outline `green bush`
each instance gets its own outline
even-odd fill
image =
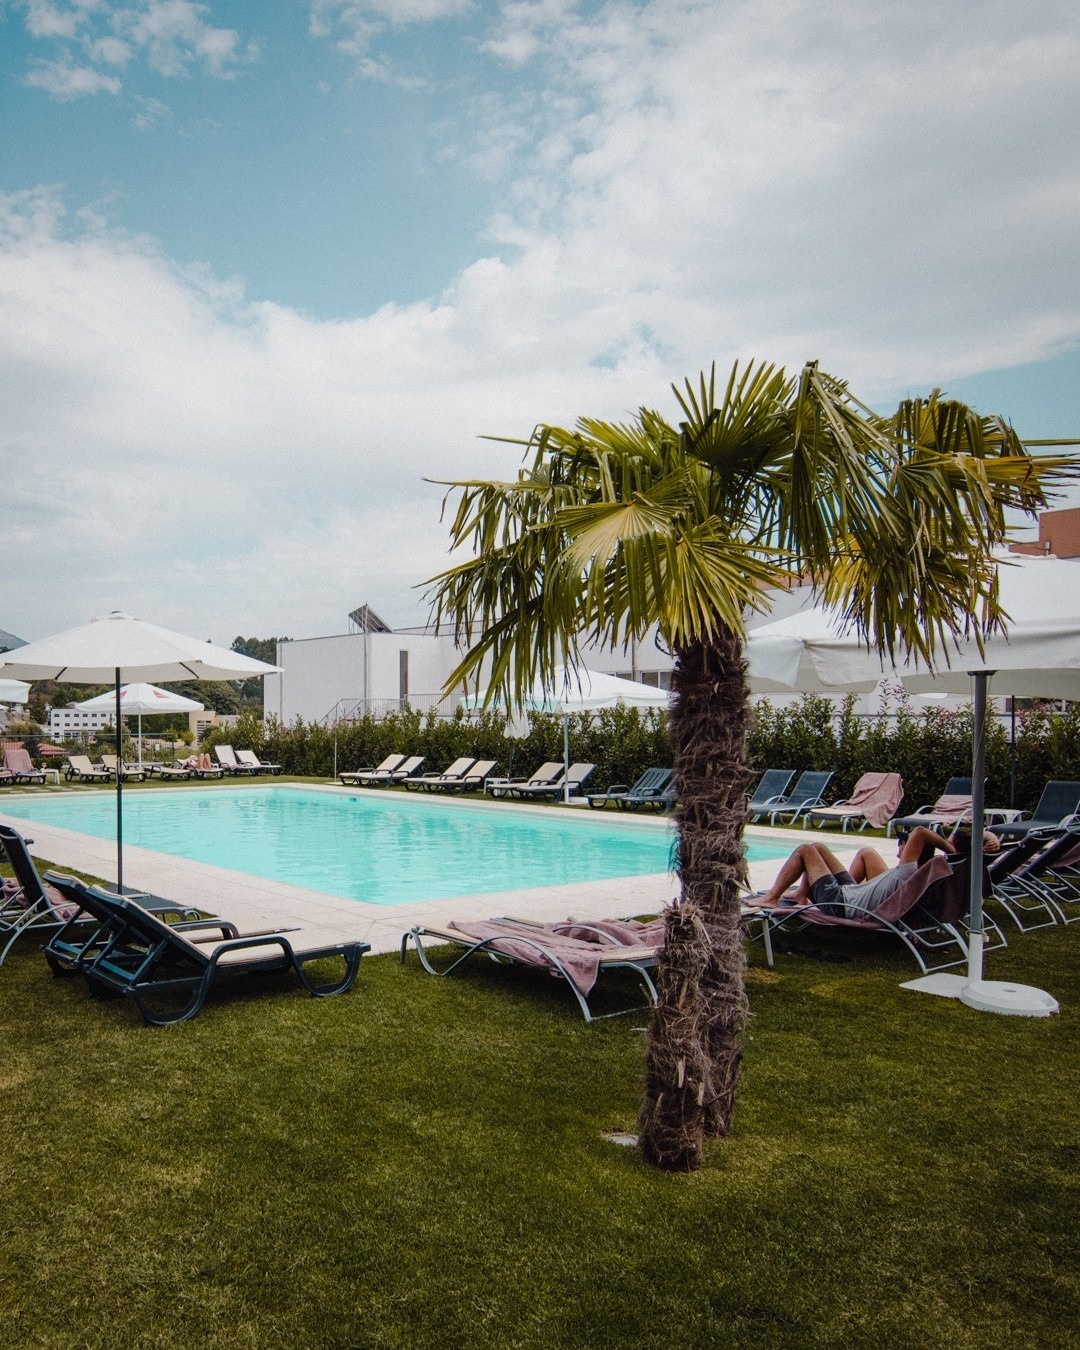
[[[971,708],[914,710],[903,689],[895,689],[895,711],[863,717],[855,712],[855,695],[846,697],[837,709],[828,698],[808,694],[789,707],[776,707],[767,698],[756,702],[748,739],[749,762],[757,773],[773,767],[834,770],[830,793],[833,800],[848,796],[862,773],[899,772],[905,785],[904,811],[935,800],[950,777],[970,773],[973,717]],[[533,713],[527,718],[527,735],[508,736],[506,716],[494,710],[470,715],[459,709],[448,719],[407,707],[380,720],[370,715],[331,727],[298,719],[289,727],[245,709],[234,726],[213,728],[202,741],[204,750],[225,742],[280,763],[287,774],[327,778],[335,773],[375,765],[394,752],[425,755],[425,771],[439,772],[463,754],[497,761],[499,773],[522,778],[543,762],[563,758],[563,718],[557,714]],[[589,783],[598,789],[635,780],[649,765],[671,765],[672,753],[663,712],[622,707],[569,717],[570,759],[597,765]],[[1030,810],[1048,778],[1080,779],[1080,707],[1061,712],[1042,707],[1017,713],[1015,749],[1015,803]],[[987,735],[987,801],[1004,806],[1011,801],[1012,762],[1008,727],[992,718]]]

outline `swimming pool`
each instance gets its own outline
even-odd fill
[[[400,795],[346,794],[287,786],[231,788],[127,793],[124,802],[124,843],[370,904],[383,905],[667,872],[673,833],[653,823],[550,810],[534,811]],[[3,801],[3,814],[106,839],[115,838],[115,800],[104,792]],[[751,843],[753,858],[787,855],[787,846]]]

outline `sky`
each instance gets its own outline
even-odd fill
[[[307,637],[346,631],[349,611],[366,602],[395,627],[424,621],[421,581],[450,563],[439,481],[514,476],[520,452],[483,435],[527,436],[538,421],[568,425],[581,415],[627,419],[643,404],[675,417],[671,383],[735,360],[818,361],[879,411],[935,387],[1010,419],[1024,438],[1080,435],[1080,11],[1073,0],[944,5],[924,0],[340,0],[0,0],[0,627],[33,641],[114,609],[227,644],[237,635]]]

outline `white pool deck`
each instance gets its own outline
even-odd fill
[[[338,940],[368,942],[375,953],[398,951],[403,934],[415,926],[441,927],[450,920],[512,915],[544,922],[576,917],[612,918],[657,912],[676,895],[677,883],[671,874],[620,877],[602,881],[484,893],[398,905],[375,905],[273,881],[124,844],[124,889],[137,888],[182,904],[198,907],[245,927],[277,927],[302,923]],[[58,865],[116,882],[116,843],[4,813],[3,805],[13,794],[0,801],[0,820],[32,840],[31,853]],[[859,836],[747,827],[746,835],[795,844],[822,839],[846,862],[860,845]],[[553,807],[468,799],[483,810],[547,815]],[[777,858],[750,864],[750,881],[755,889],[764,889],[776,875]],[[632,818],[660,831],[670,829],[670,821],[639,812]],[[306,788],[355,797],[356,789],[333,785],[300,784]],[[394,793],[365,788],[375,797],[393,797]],[[461,800],[430,795],[431,804]],[[33,800],[34,791],[19,794],[20,800]],[[73,788],[73,793],[104,789]]]

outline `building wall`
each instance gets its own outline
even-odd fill
[[[1080,508],[1071,508],[1045,512],[1039,516],[1039,540],[1045,552],[1064,559],[1080,557]]]
[[[113,724],[116,715],[111,711],[87,711],[69,707],[49,709],[49,735],[59,739],[67,735],[75,735],[99,729],[104,726]]]
[[[334,636],[278,643],[275,663],[283,667],[282,674],[264,676],[264,712],[289,726],[298,716],[309,722],[322,721],[348,711],[364,712],[365,705],[378,714],[400,703],[402,696],[401,652],[407,652],[407,698],[415,706],[425,708],[441,701],[443,683],[459,660],[452,641],[448,636],[405,632],[399,633],[342,634]]]

